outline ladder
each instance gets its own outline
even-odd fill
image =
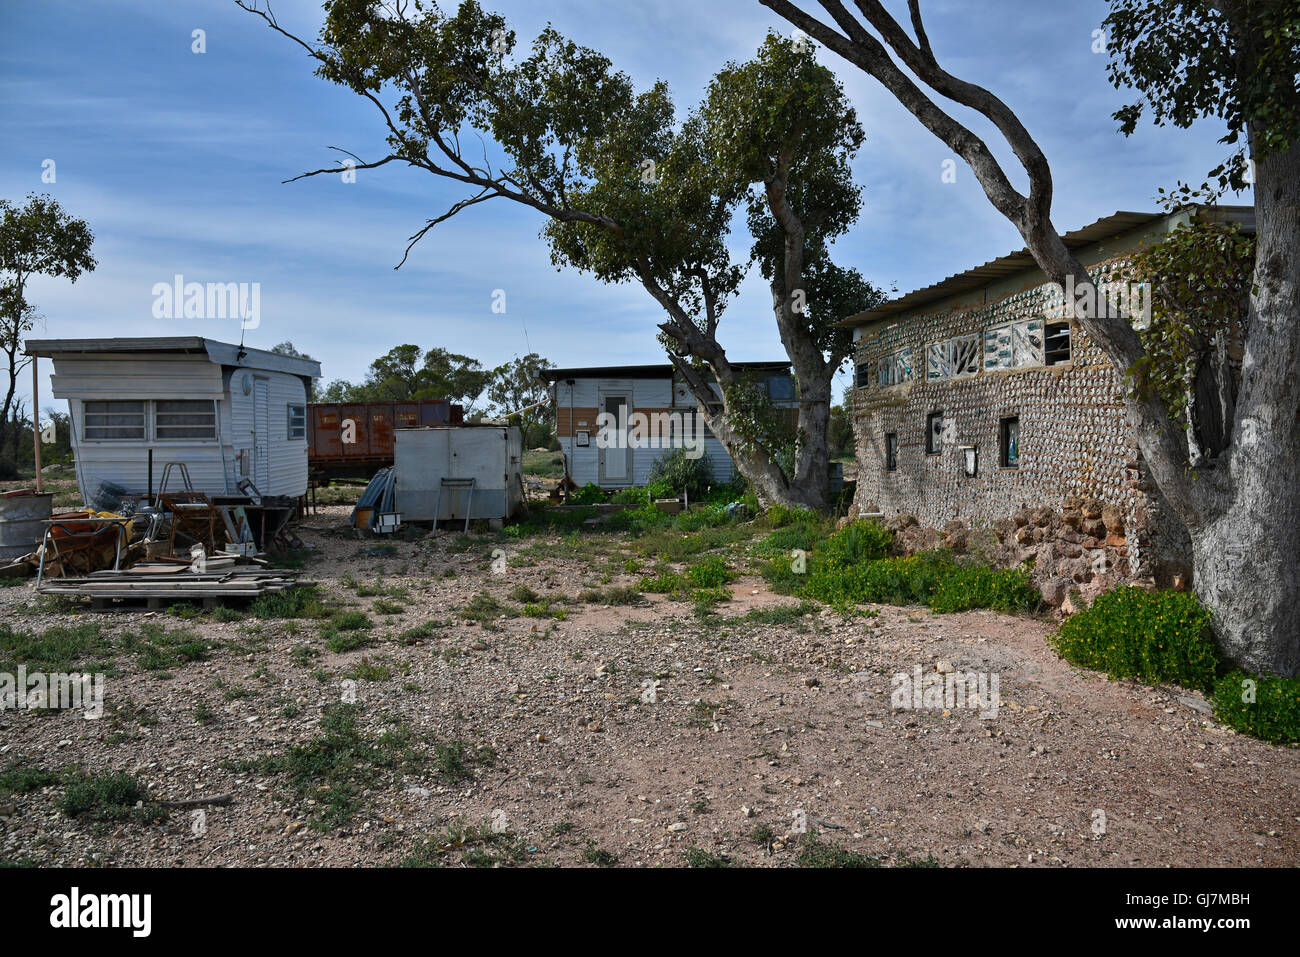
[[[475,478],[455,478],[441,477],[439,489],[435,501],[434,524],[435,530],[441,515],[440,505],[443,489],[457,490],[468,489],[469,494],[466,506],[464,531],[468,533],[475,483]]]

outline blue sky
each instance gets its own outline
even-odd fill
[[[29,294],[44,318],[38,337],[202,335],[237,342],[238,320],[154,319],[152,287],[180,273],[189,281],[261,283],[261,325],[245,334],[248,346],[267,347],[287,339],[322,361],[326,378],[361,379],[370,360],[402,342],[439,346],[495,364],[532,350],[563,366],[664,361],[654,337],[658,308],[638,286],[610,287],[570,271],[556,273],[538,236],[539,215],[503,201],[476,206],[428,234],[400,271],[394,271],[409,235],[464,194],[429,174],[394,166],[360,173],[351,185],[332,175],[282,185],[284,178],[334,162],[329,146],[342,146],[368,159],[382,156],[383,130],[370,104],[314,76],[303,52],[228,0],[0,0],[0,197],[19,202],[31,191],[48,192],[94,228],[99,268],[76,282],[36,279]],[[1206,122],[1188,131],[1144,127],[1131,139],[1120,137],[1109,114],[1127,98],[1106,81],[1106,58],[1090,48],[1108,6],[1100,0],[929,0],[923,7],[935,52],[947,70],[995,90],[1017,111],[1052,161],[1056,185],[1054,222],[1065,231],[1121,209],[1154,210],[1156,189],[1183,180],[1198,183],[1227,153],[1219,123]],[[824,50],[818,55],[841,76],[868,135],[854,169],[867,194],[861,221],[837,246],[837,257],[883,287],[907,292],[1020,247],[1018,234],[990,206],[966,166],[958,163],[956,184],[941,181],[948,150],[867,77]],[[769,28],[789,35],[791,28],[753,0],[553,0],[486,0],[527,43],[546,24],[605,53],[641,87],[667,79],[682,113],[699,99],[709,78],[727,60],[751,57]],[[782,358],[765,286],[755,270],[724,319],[720,337],[736,360]],[[313,38],[322,18],[318,0],[280,0],[273,5],[283,27]],[[491,311],[496,289],[506,290],[506,314]],[[191,52],[195,29],[205,30],[206,53]],[[56,182],[42,183],[42,163],[54,159]],[[905,21],[904,2],[889,6]]]

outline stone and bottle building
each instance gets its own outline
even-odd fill
[[[1007,567],[1032,559],[1032,578],[1050,604],[1068,608],[1075,590],[1087,599],[1123,581],[1184,588],[1190,581],[1190,540],[1179,518],[1164,501],[1149,474],[1128,424],[1123,402],[1124,378],[1073,318],[1063,289],[1049,282],[1025,250],[980,266],[845,320],[853,328],[855,372],[851,403],[858,463],[853,515],[880,516],[895,529],[901,547],[909,551],[943,544]],[[1128,258],[1140,247],[1158,242],[1192,214],[1184,210],[1170,214],[1120,212],[1062,237],[1094,279],[1110,293],[1110,304],[1139,325],[1149,318],[1150,290],[1117,281]],[[1254,220],[1250,207],[1219,207],[1215,212],[1249,227]]]

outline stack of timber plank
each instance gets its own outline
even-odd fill
[[[85,577],[52,579],[42,584],[38,590],[42,594],[91,597],[96,607],[106,607],[110,599],[143,599],[151,609],[164,600],[202,600],[206,607],[226,598],[253,598],[264,594],[281,591],[299,584],[311,584],[299,579],[295,572],[268,568],[258,564],[232,564],[197,572],[186,564],[137,565],[130,569],[97,571]]]

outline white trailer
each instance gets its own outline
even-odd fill
[[[78,481],[86,502],[95,503],[107,488],[141,495],[158,485],[165,462],[185,462],[195,489],[212,495],[235,494],[241,479],[249,478],[263,495],[301,497],[307,489],[306,406],[311,380],[321,374],[318,362],[198,337],[90,339],[86,340],[27,340],[26,354],[54,360],[53,396],[68,401]]]
[[[522,439],[518,426],[466,425],[394,430],[395,507],[403,522],[481,519],[503,521],[512,517],[522,505],[524,494],[522,478]]]

